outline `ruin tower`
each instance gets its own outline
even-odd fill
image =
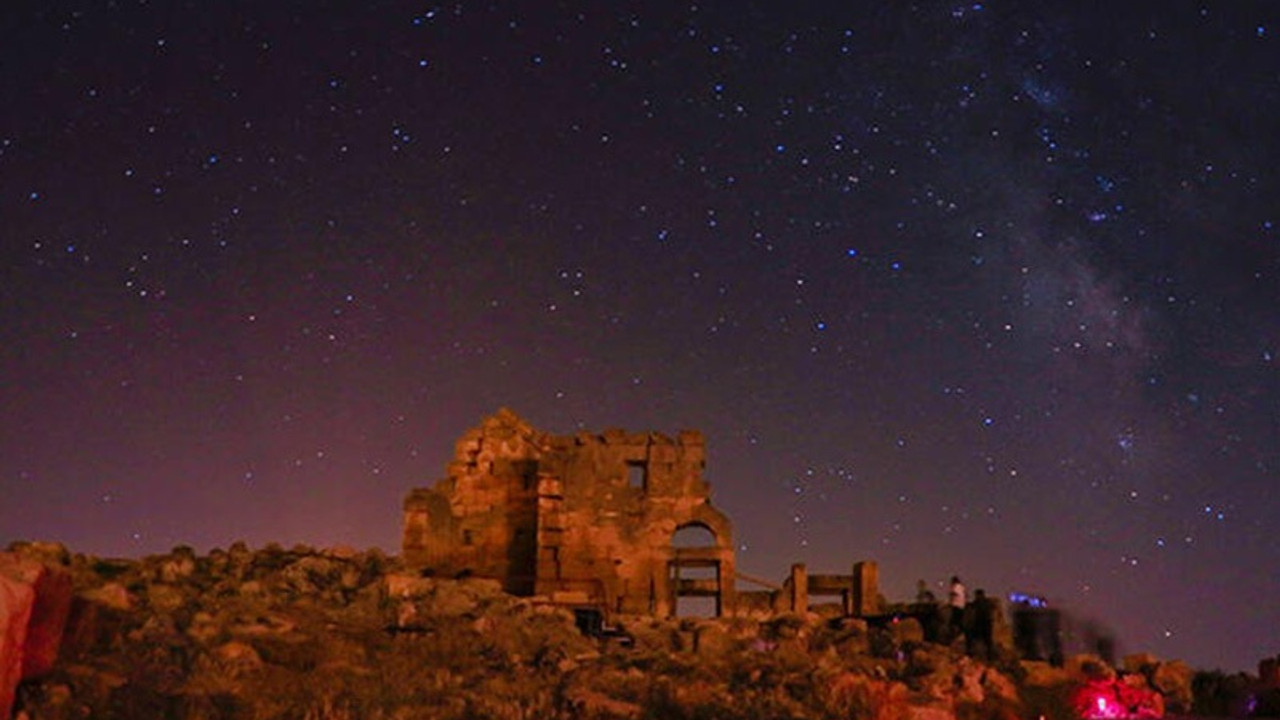
[[[460,438],[446,476],[432,487],[412,489],[404,503],[403,556],[407,564],[422,571],[448,577],[469,574],[497,579],[513,594],[545,596],[560,602],[598,606],[608,611],[669,616],[675,613],[677,596],[703,596],[715,599],[717,614],[732,611],[735,572],[731,522],[710,503],[710,488],[703,478],[706,442],[698,431],[680,431],[674,439],[657,432],[633,433],[617,429],[559,437],[536,430],[510,410],[502,409]],[[704,542],[692,544],[672,542],[678,532],[697,527]]]

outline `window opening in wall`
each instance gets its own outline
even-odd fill
[[[465,546],[470,546],[474,544],[473,534],[471,530],[463,530],[462,537],[462,544]]]
[[[701,594],[685,595],[678,592],[676,597],[675,614],[679,617],[715,617],[717,613],[717,598]],[[673,563],[670,568],[670,582],[679,587],[682,582],[694,582],[709,583],[718,587],[720,576],[718,567],[701,565],[689,566],[680,566]]]
[[[642,491],[647,490],[647,467],[645,463],[640,461],[627,461],[627,477],[629,486]]]

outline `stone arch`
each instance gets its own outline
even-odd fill
[[[666,609],[663,614],[678,615],[687,614],[720,616],[734,607],[734,558],[731,523],[725,515],[708,504],[704,503],[692,509],[676,522],[667,549],[669,559],[662,578]]]
[[[670,544],[674,548],[681,548],[716,547],[718,541],[715,532],[704,523],[695,521],[682,524],[678,526],[672,535]]]
[[[672,538],[674,548],[675,536],[688,528],[696,528],[693,532],[698,533],[697,527],[709,533],[715,539],[712,544],[697,545],[701,547],[713,547],[725,549],[732,548],[732,524],[726,515],[713,507],[708,503],[703,503],[695,508],[684,518],[677,521],[675,531]]]

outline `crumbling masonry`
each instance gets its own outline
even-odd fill
[[[709,485],[704,481],[705,443],[699,431],[680,431],[674,440],[659,433],[630,433],[617,429],[561,437],[540,432],[505,408],[459,439],[447,476],[433,487],[412,489],[404,504],[403,558],[410,566],[442,576],[472,575],[498,579],[511,594],[545,597],[556,603],[597,607],[610,612],[674,616],[678,597],[713,597],[717,615],[732,614],[741,602],[743,610],[804,609],[808,593],[796,590],[794,577],[771,592],[736,593],[732,524],[726,515],[711,505]],[[867,572],[855,568],[855,576],[824,576],[848,588],[844,605],[852,612],[866,608],[865,597],[875,598],[874,563],[859,563]],[[703,541],[672,543],[677,533],[691,529]]]

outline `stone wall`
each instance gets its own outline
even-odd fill
[[[657,432],[633,433],[617,429],[559,437],[539,431],[505,408],[460,438],[446,476],[432,487],[411,490],[404,505],[403,556],[407,564],[429,574],[451,576],[470,574],[498,579],[510,593],[559,597],[566,602],[596,605],[615,612],[673,615],[678,594],[714,596],[720,608],[732,607],[734,580],[733,528],[728,518],[710,504],[710,489],[702,476],[705,463],[705,441],[698,431],[681,431],[674,439]],[[677,532],[693,526],[710,533],[706,546],[673,546]]]

